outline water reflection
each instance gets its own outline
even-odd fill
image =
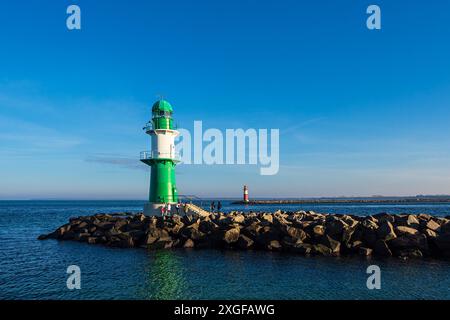
[[[173,250],[158,250],[153,252],[148,252],[148,264],[145,269],[145,274],[146,276],[144,289],[145,291],[143,295],[146,299],[152,299],[165,300],[186,298],[187,285],[185,277],[186,273],[180,260],[180,258]]]

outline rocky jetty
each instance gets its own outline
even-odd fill
[[[353,254],[365,256],[373,255],[378,256],[408,258],[434,257],[439,258],[450,257],[450,217],[437,217],[426,214],[410,215],[394,215],[383,213],[371,216],[363,216],[315,213],[311,211],[286,212],[278,211],[272,213],[265,212],[253,213],[232,212],[228,214],[212,214],[206,217],[195,215],[163,217],[149,217],[142,214],[101,214],[71,218],[69,222],[50,234],[39,236],[39,240],[49,239],[68,240],[125,248],[141,247],[151,249],[190,248],[214,248],[247,250],[251,249],[289,252],[306,255],[313,254],[329,256],[348,255]]]

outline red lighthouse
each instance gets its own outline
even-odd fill
[[[245,202],[249,202],[248,189],[246,185],[244,185],[243,192],[243,201]]]

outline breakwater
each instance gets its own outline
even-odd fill
[[[433,197],[391,197],[393,198],[386,197],[374,198],[376,197],[368,198],[322,198],[300,199],[265,199],[245,201],[241,200],[232,202],[232,204],[241,205],[276,205],[309,204],[406,204],[429,203],[450,203],[450,197],[440,197],[437,196]]]
[[[218,213],[203,217],[198,215],[176,216],[165,218],[123,213],[111,214],[101,214],[71,218],[68,223],[60,227],[53,232],[39,236],[40,240],[51,239],[80,241],[90,244],[101,244],[109,246],[127,248],[140,247],[150,249],[191,248],[208,248],[282,251],[308,255],[316,254],[330,256],[357,254],[362,255],[393,256],[406,259],[411,258],[433,257],[438,258],[450,257],[450,217],[437,217],[426,214],[410,215],[393,215],[384,213],[368,216],[325,214],[308,211],[287,212],[279,210],[273,213],[266,212],[252,213],[232,212],[228,214]]]

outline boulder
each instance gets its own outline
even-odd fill
[[[204,220],[200,222],[198,229],[202,232],[208,234],[214,231],[220,227],[215,223],[212,221],[208,219],[209,220]]]
[[[168,249],[173,247],[174,242],[172,239],[168,238],[160,238],[162,239],[158,239],[157,241],[147,245],[147,248],[151,250]]]
[[[425,227],[425,228],[429,229],[433,231],[438,231],[440,229],[440,225],[436,222],[430,219],[430,220],[426,222]]]
[[[363,228],[363,233],[362,238],[364,243],[369,247],[373,247],[377,239],[377,230],[375,229]]]
[[[432,220],[432,216],[428,214],[420,214],[416,217],[420,220],[429,221],[431,218]]]
[[[236,215],[231,218],[233,223],[237,223],[241,224],[244,223],[245,219],[245,218],[242,214],[238,214]]]
[[[96,244],[97,242],[97,238],[95,237],[88,237],[87,239],[87,243],[90,244]]]
[[[389,247],[395,251],[399,252],[398,251],[406,249],[418,249],[424,252],[428,251],[428,242],[426,236],[423,234],[414,234],[416,235],[408,234],[404,234],[388,242]]]
[[[74,236],[74,240],[83,242],[87,241],[87,240],[90,236],[90,234],[88,233],[79,233]]]
[[[248,235],[254,237],[255,237],[260,234],[260,229],[261,231],[262,227],[259,223],[260,222],[254,222],[244,228],[243,232]]]
[[[371,230],[375,230],[379,227],[378,226],[376,222],[376,218],[375,220],[373,217],[366,217],[361,223],[362,226],[367,229]]]
[[[273,223],[273,218],[272,214],[263,213],[261,217],[262,221],[265,221],[271,224]]]
[[[394,223],[395,219],[394,216],[391,215],[387,213],[378,213],[380,214],[376,214],[372,216],[377,219],[379,223],[386,222],[386,221],[392,223],[390,224]]]
[[[184,244],[183,247],[186,248],[193,248],[195,245],[193,240],[191,239],[187,239]]]
[[[447,234],[450,233],[450,222],[446,222],[442,224],[440,228],[440,232],[443,234]]]
[[[322,225],[317,225],[315,226],[314,226],[313,230],[313,234],[317,237],[323,236],[325,233],[325,227]]]
[[[240,235],[240,229],[238,228],[234,228],[227,230],[224,234],[223,239],[225,242],[229,244],[234,243],[237,241]]]
[[[282,249],[282,247],[279,241],[277,240],[272,240],[272,242],[271,240],[267,246],[268,251],[269,250],[278,251]]]
[[[315,244],[317,245],[313,245],[313,252],[316,253],[321,254],[325,256],[329,256],[333,254],[332,249],[322,244]]]
[[[423,253],[418,249],[403,249],[398,252],[398,256],[401,258],[421,258],[423,257]]]
[[[372,255],[373,250],[369,248],[364,247],[360,247],[358,253],[360,254],[358,255],[364,256],[368,256]]]
[[[36,239],[41,240],[45,240],[49,238],[49,235],[45,234],[43,234],[37,237],[39,238]]]
[[[140,213],[141,214],[136,214],[133,218],[133,220],[140,221],[138,222],[143,222],[146,218],[144,214]]]
[[[306,232],[299,228],[292,227],[288,227],[285,229],[287,235],[294,239],[303,241],[304,240],[308,237],[307,236]],[[295,242],[297,242],[296,240]]]
[[[326,234],[331,236],[338,235],[342,235],[343,231],[348,227],[347,223],[333,216],[332,215],[333,218],[327,221],[325,226],[326,230]]]
[[[169,237],[169,234],[167,230],[158,228],[153,226],[152,226],[148,229],[147,234],[148,236],[156,238],[165,238]]]
[[[112,229],[115,225],[115,223],[107,222],[107,221],[105,222],[100,222],[93,224],[98,228],[100,228],[104,230],[108,230]]]
[[[413,228],[404,226],[399,226],[395,228],[396,233],[400,235],[405,235],[403,234],[411,235],[415,235],[419,234],[419,231]]]
[[[309,244],[302,243],[298,243],[293,246],[289,248],[289,251],[296,253],[305,254],[309,254],[311,253],[313,249],[313,245]]]
[[[381,220],[379,227],[376,231],[377,237],[382,240],[387,241],[394,239],[397,237],[394,231],[394,228],[390,221],[386,221],[388,220],[383,220],[382,222]]]
[[[183,228],[180,234],[185,238],[189,238],[196,241],[201,240],[205,237],[205,233],[204,233],[199,230],[198,231],[198,226],[196,226],[190,225],[190,226]]]
[[[450,252],[450,234],[448,233],[444,234],[442,234],[435,238],[434,242],[438,248],[440,250],[443,252]]]
[[[428,237],[426,238],[432,239],[437,237],[437,233],[434,231],[429,229],[425,229],[423,232],[423,234],[424,234]]]
[[[254,243],[254,241],[250,238],[242,234],[239,235],[239,236],[236,244],[238,248],[243,249],[248,249],[252,247]]]
[[[385,240],[380,239],[376,241],[373,247],[373,250],[376,255],[381,256],[392,256],[392,253],[387,244]]]
[[[417,227],[420,223],[418,219],[417,220],[416,216],[412,215],[408,215],[406,223],[408,226]]]
[[[340,242],[334,239],[327,235],[326,236],[322,238],[320,243],[326,246],[332,250],[330,251],[334,254],[339,254],[340,250]]]

